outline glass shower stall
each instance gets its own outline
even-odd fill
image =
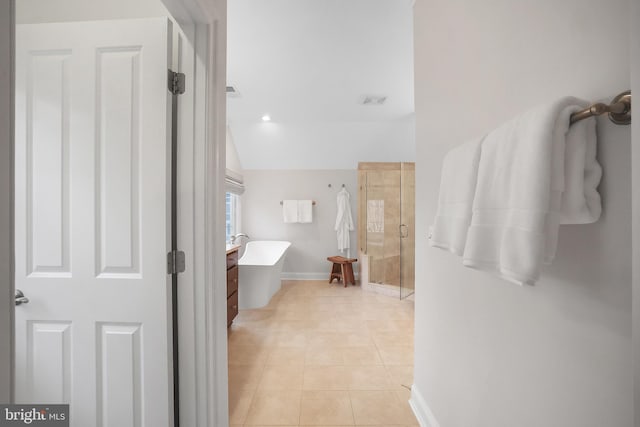
[[[414,293],[415,283],[415,163],[377,163],[368,162],[358,164],[359,195],[358,206],[358,233],[361,283],[364,289],[370,290],[404,299]]]

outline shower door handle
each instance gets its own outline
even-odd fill
[[[407,238],[409,234],[408,227],[408,226],[404,224],[400,224],[399,228],[400,238]],[[403,232],[403,226],[406,233],[407,234],[403,233]]]

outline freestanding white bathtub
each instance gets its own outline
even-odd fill
[[[238,260],[239,270],[238,294],[239,309],[248,309],[266,306],[272,297],[281,287],[281,274],[286,252],[291,245],[289,241],[249,241],[246,246],[243,256]]]

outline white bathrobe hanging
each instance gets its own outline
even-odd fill
[[[342,252],[350,248],[350,231],[354,231],[353,219],[352,219],[350,203],[350,193],[344,188],[337,194],[337,214],[335,226],[335,230],[337,234],[338,249]]]

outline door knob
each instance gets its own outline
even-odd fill
[[[23,304],[29,303],[29,299],[26,297],[24,295],[22,291],[18,289],[16,289],[15,294],[15,305],[17,306]]]

